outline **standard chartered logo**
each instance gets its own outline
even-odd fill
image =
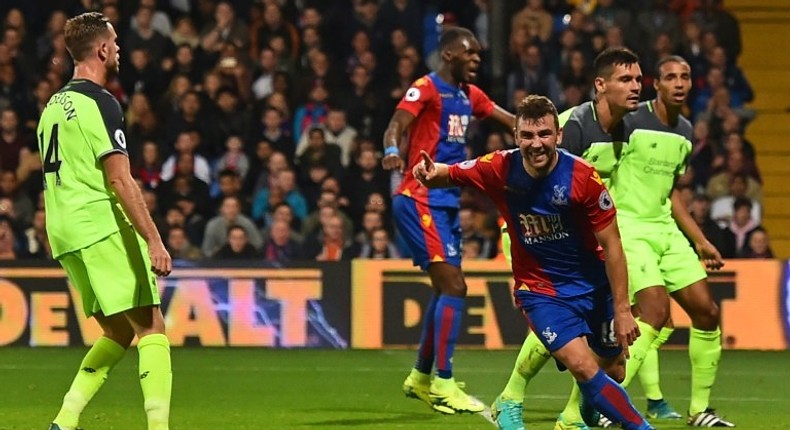
[[[675,177],[675,168],[678,166],[674,162],[665,160],[661,160],[654,158],[650,158],[647,165],[643,169],[644,173],[658,176]]]

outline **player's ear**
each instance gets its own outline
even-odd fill
[[[451,48],[446,48],[441,52],[441,56],[444,61],[447,62],[451,62],[454,57],[453,52]]]
[[[108,57],[109,59],[109,50],[106,41],[100,41],[98,45],[98,55],[99,59],[103,62],[107,60]]]
[[[594,79],[594,82],[595,92],[598,93],[604,92],[605,86],[605,80],[604,78],[599,76]]]
[[[558,127],[557,132],[557,142],[556,140],[557,146],[561,146],[562,143],[563,129],[562,127]]]

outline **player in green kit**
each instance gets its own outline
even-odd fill
[[[602,52],[594,61],[595,85],[596,93],[595,100],[565,111],[559,117],[559,122],[564,131],[560,147],[575,155],[580,156],[595,166],[604,184],[608,187],[614,170],[623,149],[626,136],[623,118],[638,107],[642,75],[637,56],[626,48],[611,48]],[[492,413],[499,427],[504,430],[524,430],[522,414],[523,403],[526,386],[550,358],[550,354],[532,331],[527,337],[521,349],[507,385],[491,407]],[[588,429],[579,410],[579,388],[575,383],[571,398],[555,424],[555,430]],[[503,250],[509,250],[509,244],[503,244]],[[510,239],[504,233],[503,241]]]
[[[624,386],[628,385],[645,361],[654,369],[647,369],[646,393],[649,413],[655,416],[668,409],[658,385],[657,349],[668,339],[671,329],[666,327],[669,320],[669,296],[676,300],[687,313],[692,321],[689,343],[689,355],[691,360],[692,386],[688,425],[700,427],[735,427],[709,408],[709,397],[716,375],[721,352],[720,314],[706,281],[707,275],[699,261],[700,257],[708,269],[717,270],[724,265],[718,250],[707,240],[682,203],[679,193],[674,187],[678,177],[684,173],[692,148],[692,124],[680,114],[692,86],[690,65],[681,57],[669,55],[657,63],[655,87],[658,98],[640,104],[639,109],[625,118],[629,142],[613,175],[611,183],[612,196],[618,206],[618,221],[627,258],[630,291],[643,338],[638,339],[632,348]],[[696,251],[690,247],[686,235],[695,245]]]
[[[106,380],[110,371],[121,359],[134,338],[138,336],[139,374],[149,430],[168,430],[172,377],[169,346],[156,283],[156,275],[165,276],[171,272],[172,263],[145,205],[140,190],[131,176],[121,107],[115,98],[103,88],[109,76],[118,72],[119,62],[117,35],[109,20],[99,13],[86,13],[67,20],[64,31],[66,46],[75,63],[74,77],[50,99],[40,118],[37,132],[44,176],[44,191],[47,231],[54,257],[62,264],[72,285],[78,290],[86,316],[95,318],[104,332],[84,358],[49,430],[73,430],[78,428],[81,413]]]

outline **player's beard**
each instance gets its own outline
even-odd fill
[[[120,63],[118,59],[114,59],[110,62],[105,63],[105,69],[106,75],[108,79],[115,77],[119,75],[119,71]]]

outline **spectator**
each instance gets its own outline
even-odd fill
[[[228,1],[221,1],[215,5],[214,14],[214,18],[213,22],[205,27],[201,33],[200,38],[200,47],[207,53],[211,55],[217,55],[225,44],[232,44],[246,53],[248,37],[248,30],[246,25],[236,18],[232,4]]]
[[[245,178],[249,171],[250,165],[249,159],[244,151],[244,143],[238,135],[229,135],[225,142],[225,151],[216,163],[214,169],[216,176],[223,171],[228,170],[237,174],[241,179]]]
[[[345,194],[349,201],[349,212],[354,219],[359,219],[364,211],[364,205],[369,195],[373,193],[382,193],[386,192],[388,184],[388,177],[380,167],[380,159],[373,149],[368,148],[359,151],[356,161],[357,168],[350,171],[345,179],[343,189],[346,190]]]
[[[216,252],[227,243],[228,238],[231,234],[230,227],[235,226],[244,230],[243,243],[240,247],[241,237],[238,235],[234,235],[234,239],[239,239],[232,247],[233,252],[242,252],[248,242],[255,249],[259,248],[262,244],[262,238],[257,228],[251,219],[241,213],[241,205],[237,197],[227,197],[223,201],[218,215],[210,220],[206,225],[203,242],[201,249],[204,255],[215,255]]]
[[[14,231],[12,218],[5,214],[0,214],[0,260],[16,260],[17,256],[16,243],[17,243],[15,230]]]
[[[725,170],[720,173],[713,176],[709,181],[706,188],[706,192],[713,200],[726,195],[729,189],[731,181],[733,176],[744,173],[744,156],[742,151],[739,151],[726,154]],[[758,202],[762,202],[762,187],[756,179],[751,177],[747,177],[746,197]]]
[[[736,243],[736,255],[740,256],[744,254],[749,235],[755,230],[760,227],[759,223],[751,217],[752,204],[750,199],[744,198],[737,198],[733,204],[733,215],[729,225],[729,230],[735,235]]]
[[[303,242],[304,238],[299,231],[301,227],[301,223],[299,219],[294,216],[293,211],[287,203],[283,202],[274,206],[267,217],[267,227],[264,231],[263,236],[265,240],[269,238],[271,234],[271,226],[278,221],[282,221],[289,225],[289,238],[300,244]]]
[[[321,191],[317,204],[317,208],[306,217],[302,223],[302,233],[306,238],[317,235],[320,231],[322,225],[326,224],[328,216],[338,216],[343,221],[343,231],[346,236],[345,239],[351,239],[354,229],[354,225],[350,218],[339,210],[338,195],[332,191]],[[328,208],[330,211],[323,210]]]
[[[26,255],[31,258],[52,260],[52,252],[46,229],[46,219],[44,209],[37,209],[34,215],[32,225],[24,231],[27,244]]]
[[[211,169],[208,160],[197,152],[199,143],[197,140],[199,136],[197,133],[185,131],[179,134],[175,143],[176,153],[167,158],[162,166],[161,177],[162,181],[170,181],[175,175],[193,175],[202,181],[207,185],[211,183]]]
[[[197,48],[200,42],[200,38],[194,22],[190,16],[181,16],[176,21],[175,27],[170,35],[171,42],[176,46],[186,45],[193,49]]]
[[[347,124],[346,112],[342,110],[334,108],[330,108],[328,112],[325,124],[319,126],[324,132],[325,141],[329,144],[337,145],[341,151],[340,159],[343,167],[348,167],[350,162],[352,147],[357,136],[357,131],[352,127]],[[308,135],[313,135],[309,133],[303,135],[296,149],[296,156],[300,157],[310,146]]]
[[[173,50],[173,46],[171,40],[153,27],[154,9],[144,5],[140,5],[134,17],[135,28],[130,29],[124,47],[127,52],[133,52],[137,50],[141,50],[147,53],[151,63],[159,67],[165,57],[170,56]]]
[[[307,215],[307,202],[297,187],[295,174],[292,170],[287,169],[270,176],[270,181],[269,188],[264,188],[254,197],[252,209],[252,219],[262,224],[265,224],[265,217],[276,204],[284,202],[291,208],[295,217],[300,220],[304,219]],[[282,196],[280,202],[272,202],[271,197],[274,190]]]
[[[295,142],[299,142],[303,132],[314,128],[325,123],[329,108],[327,101],[329,95],[326,88],[321,84],[317,84],[309,91],[309,98],[307,102],[297,108],[294,115],[293,132],[293,137]]]
[[[539,47],[533,44],[526,47],[520,54],[520,62],[518,68],[509,74],[507,84],[508,94],[511,98],[516,88],[520,88],[525,90],[530,94],[538,94],[547,96],[557,104],[560,100],[560,90],[559,83],[554,75],[548,72],[547,68],[543,64],[541,58],[541,52]]]
[[[172,27],[170,19],[167,14],[156,9],[157,0],[139,0],[139,6],[149,8],[154,11],[151,20],[151,27],[158,32],[166,37],[170,37],[172,32]],[[131,20],[129,28],[133,30],[137,30],[137,19],[135,15]]]
[[[205,217],[212,213],[209,188],[206,182],[194,175],[194,155],[187,153],[179,155],[176,169],[176,176],[171,179],[160,184],[157,188],[157,193],[161,205],[166,205],[182,197],[190,200],[195,207],[197,213]]]
[[[361,229],[354,237],[354,241],[364,248],[365,245],[370,245],[373,231],[377,229],[384,228],[384,221],[380,213],[371,211],[363,213],[361,224]]]
[[[269,46],[265,46],[260,49],[258,56],[258,65],[255,78],[252,85],[252,90],[256,100],[262,100],[269,96],[274,91],[273,86],[273,79],[276,71],[277,61],[273,50]]]
[[[338,215],[330,215],[322,228],[322,230],[316,241],[307,241],[305,245],[305,257],[317,261],[332,261],[349,260],[357,256],[359,253],[358,247],[349,240],[345,238],[347,236],[344,231],[344,222]]]
[[[380,259],[396,259],[401,258],[400,254],[395,245],[390,240],[389,234],[385,228],[376,228],[371,233],[370,243],[362,246],[359,256],[359,258]]]
[[[462,234],[462,240],[465,248],[468,243],[475,242],[477,245],[477,256],[472,258],[485,258],[495,252],[491,241],[479,233],[477,226],[477,214],[472,208],[463,208],[459,210],[459,221]]]
[[[711,203],[709,197],[704,194],[695,194],[691,206],[691,216],[707,238],[718,250],[724,259],[736,257],[736,246],[734,234],[727,228],[720,227],[710,216]]]
[[[20,190],[20,185],[15,171],[8,170],[0,171],[0,197],[7,198],[13,202],[15,217],[20,226],[25,227],[30,226],[33,220],[34,212],[34,207],[33,203],[27,195]]]
[[[711,207],[711,218],[717,222],[729,223],[733,215],[734,207],[733,205],[736,199],[741,198],[749,199],[752,207],[751,212],[751,218],[759,224],[762,218],[762,209],[760,203],[750,199],[746,196],[747,186],[749,178],[746,174],[734,174],[730,179],[729,193],[714,200]]]
[[[312,127],[308,133],[308,141],[307,146],[301,155],[297,159],[302,176],[303,181],[309,179],[305,177],[310,167],[315,166],[325,166],[330,176],[338,177],[342,177],[343,169],[341,159],[342,155],[342,151],[339,146],[333,143],[328,143],[326,139],[326,133],[322,127]]]
[[[276,36],[282,40],[285,55],[291,62],[295,62],[298,54],[299,44],[299,36],[295,27],[284,19],[280,5],[276,2],[268,2],[263,5],[263,20],[255,25],[250,31],[252,52],[252,58],[265,47],[270,45],[271,42]]]
[[[726,47],[728,57],[735,59],[740,55],[741,49],[741,39],[739,23],[735,17],[723,8],[722,4],[722,0],[700,0],[701,6],[692,17],[705,31],[711,32],[722,46]]]
[[[291,235],[292,233],[290,225],[284,220],[272,221],[269,238],[264,241],[262,254],[266,261],[279,264],[285,264],[299,258],[300,244],[293,239]]]
[[[159,146],[156,142],[148,140],[142,144],[142,156],[140,161],[134,169],[132,173],[135,178],[141,180],[147,189],[156,189],[158,185],[162,182],[161,175],[162,165],[159,152]]]
[[[247,260],[260,258],[260,255],[254,246],[249,243],[247,232],[243,227],[236,225],[231,225],[227,230],[227,236],[226,243],[212,255],[212,259],[223,260]]]
[[[16,170],[20,163],[21,152],[30,148],[31,142],[20,132],[19,125],[19,118],[15,109],[10,107],[0,110],[0,170]]]
[[[543,0],[526,0],[526,6],[513,16],[511,24],[511,29],[525,29],[530,40],[538,39],[542,43],[548,42],[553,30],[553,19],[550,13],[545,9]]]
[[[167,249],[173,260],[197,261],[203,258],[201,251],[189,241],[186,232],[182,226],[175,226],[168,229],[167,236]]]
[[[212,199],[212,207],[219,207],[226,197],[236,197],[241,204],[241,211],[246,214],[250,212],[250,205],[246,196],[242,194],[242,179],[238,172],[228,169],[222,169],[217,176],[217,186],[219,193],[217,196]]]
[[[748,238],[747,245],[740,257],[742,258],[757,259],[771,259],[775,257],[770,246],[770,240],[767,231],[761,227],[759,227],[752,231]]]

